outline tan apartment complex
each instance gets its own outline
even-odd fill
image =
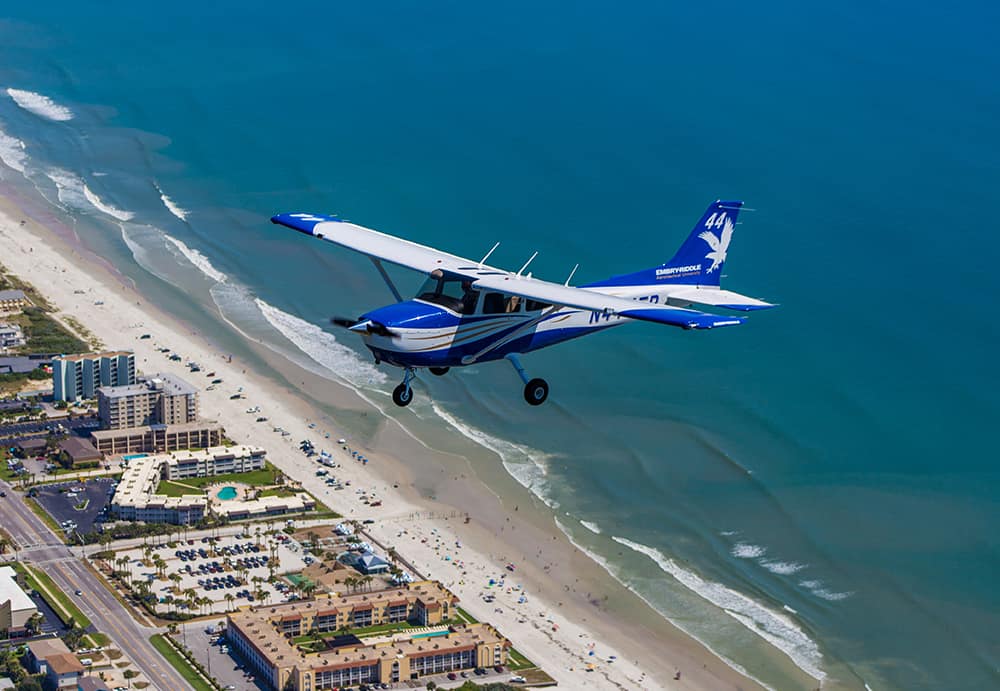
[[[374,682],[395,683],[413,680],[426,675],[506,664],[509,642],[488,624],[449,624],[457,598],[437,582],[419,581],[402,588],[372,593],[329,597],[237,612],[227,616],[227,639],[249,661],[261,679],[266,679],[270,688],[310,691]],[[422,624],[428,628],[362,638],[349,633],[351,629],[407,620]],[[311,633],[346,632],[325,638],[328,649],[316,653],[294,643],[295,637]]]
[[[122,429],[100,430],[91,434],[94,444],[101,453],[107,456],[140,453],[163,453],[183,449],[201,449],[221,445],[223,440],[223,428],[215,421],[199,421],[184,424],[170,425],[148,425]]]

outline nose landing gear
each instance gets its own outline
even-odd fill
[[[546,381],[540,378],[529,379],[516,353],[505,356],[511,363],[524,383],[525,383],[524,394],[524,399],[529,405],[536,406],[540,405],[546,401],[549,393],[549,387]]]
[[[394,389],[392,395],[393,402],[400,407],[406,407],[412,402],[413,394],[411,383],[416,375],[414,369],[407,367],[405,371],[403,382]]]

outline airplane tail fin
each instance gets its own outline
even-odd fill
[[[710,204],[683,244],[669,261],[659,266],[633,273],[617,276],[591,285],[597,286],[620,286],[677,284],[711,286],[718,287],[739,212],[743,205],[743,201],[724,201],[718,200]]]

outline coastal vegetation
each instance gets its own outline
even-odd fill
[[[196,691],[214,691],[220,687],[206,676],[199,663],[181,652],[169,638],[161,634],[155,634],[148,640],[157,650]]]
[[[21,314],[8,318],[9,322],[19,324],[23,329],[27,345],[13,351],[27,353],[50,353],[65,354],[84,353],[90,350],[89,345],[71,333],[61,324],[39,307],[33,306],[25,308]]]

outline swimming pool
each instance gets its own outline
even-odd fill
[[[218,499],[223,500],[231,500],[236,498],[238,494],[237,489],[231,486],[227,486],[222,488],[218,491],[216,495]]]
[[[138,454],[123,455],[123,459],[128,461],[139,458],[143,458],[148,455],[144,453],[140,453]]]

